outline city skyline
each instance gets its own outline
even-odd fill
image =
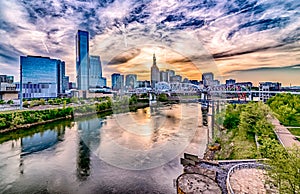
[[[19,81],[19,57],[29,55],[43,56],[63,59],[66,63],[66,74],[70,76],[70,81],[75,81],[76,77],[75,45],[74,38],[78,29],[90,31],[90,55],[100,55],[102,60],[104,76],[110,79],[110,75],[114,72],[129,72],[137,61],[142,65],[133,72],[137,74],[152,64],[151,56],[155,50],[151,49],[150,45],[160,48],[164,47],[168,54],[163,53],[161,57],[157,51],[158,64],[159,68],[168,69],[161,66],[169,64],[171,69],[179,68],[178,72],[182,73],[182,68],[189,79],[195,79],[193,66],[185,70],[184,66],[192,66],[191,62],[199,68],[197,72],[208,72],[215,70],[223,77],[222,84],[227,78],[232,78],[242,81],[252,81],[256,86],[259,81],[280,81],[284,86],[293,85],[300,85],[299,75],[300,71],[299,44],[300,20],[297,14],[300,4],[296,1],[246,1],[241,3],[237,1],[182,2],[171,0],[162,2],[157,0],[143,2],[130,0],[102,2],[90,1],[86,2],[66,0],[47,1],[21,2],[12,0],[0,2],[0,32],[3,37],[0,41],[0,74],[6,74],[15,76],[15,80]],[[138,60],[149,55],[148,62]],[[200,73],[197,80],[201,79]],[[182,48],[175,44],[180,44]]]

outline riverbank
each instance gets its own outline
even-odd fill
[[[14,131],[21,129],[27,129],[31,127],[44,124],[49,123],[60,120],[84,117],[95,114],[101,114],[105,113],[110,112],[110,114],[117,112],[118,111],[114,111],[111,102],[101,102],[103,103],[98,103],[90,105],[85,105],[73,107],[59,108],[40,110],[35,110],[13,111],[0,113],[0,134],[2,134]],[[150,104],[146,103],[137,103],[126,106],[128,107],[128,111],[132,111],[141,108],[147,107]]]

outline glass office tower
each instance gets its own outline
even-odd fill
[[[58,94],[62,93],[63,89],[63,80],[65,76],[65,64],[63,61],[55,59],[50,59],[49,57],[33,56],[20,56],[21,74],[21,81],[23,85],[22,93],[24,98],[54,98],[58,97]],[[17,84],[17,89],[20,89],[20,84]]]
[[[118,73],[115,73],[111,75],[112,83],[112,89],[115,90],[119,90],[123,88],[124,86],[124,75],[122,75]]]
[[[81,90],[88,90],[89,88],[89,41],[89,33],[86,31],[84,31],[78,30],[76,37],[76,65],[77,77],[77,81],[78,89]]]
[[[89,80],[90,84],[88,85],[92,88],[100,87],[100,80],[102,76],[102,68],[100,58],[100,56],[90,56],[90,65]]]

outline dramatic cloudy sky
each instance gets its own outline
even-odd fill
[[[257,81],[279,81],[286,85],[300,85],[300,0],[172,0],[41,0],[0,0],[0,74],[8,74],[15,75],[18,81],[19,55],[40,55],[65,60],[67,65],[67,73],[74,82],[76,73],[75,64],[75,36],[78,29],[90,31],[90,54],[101,56],[105,75],[110,79],[111,72],[132,73],[138,73],[140,79],[149,79],[149,71],[152,61],[152,54],[156,52],[159,68],[164,69],[170,68],[190,79],[200,79],[201,72],[212,71],[221,79],[235,78],[239,81],[253,81],[256,85]]]

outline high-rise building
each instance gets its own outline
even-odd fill
[[[227,80],[226,81],[226,85],[235,85],[236,81],[237,80],[231,79]]]
[[[155,84],[160,81],[160,77],[159,68],[157,67],[155,54],[153,54],[153,64],[151,68],[151,87],[154,88],[155,88]]]
[[[175,76],[175,71],[173,70],[168,69],[166,70],[168,78],[168,82],[170,82],[170,78],[173,76]]]
[[[90,56],[90,61],[89,78],[89,87],[94,88],[99,87],[100,85],[100,80],[102,77],[102,68],[101,63],[100,56]]]
[[[76,61],[77,81],[77,85],[79,90],[88,90],[89,88],[89,67],[90,63],[89,52],[89,33],[86,31],[84,31],[78,30],[76,37]]]
[[[163,82],[169,82],[168,72],[164,71],[160,71],[160,81]]]
[[[202,76],[203,85],[205,86],[212,85],[214,78],[214,74],[211,72],[206,72],[208,73],[203,73]]]
[[[137,75],[135,74],[129,74],[127,75],[126,76],[126,88],[129,89],[134,89],[136,87],[137,81]]]
[[[175,82],[180,83],[182,82],[182,76],[178,75],[177,75],[170,77],[170,82],[174,82],[173,83]]]
[[[119,90],[123,88],[124,86],[124,75],[122,75],[118,73],[115,73],[111,75],[112,83],[112,89],[115,90]]]
[[[189,79],[188,78],[184,78],[183,83],[190,83]]]
[[[65,63],[66,62],[62,61],[58,63],[58,93],[60,94],[65,93],[65,89],[66,90],[64,86],[66,85],[64,85],[65,73]]]
[[[24,98],[56,98],[59,94],[63,92],[63,82],[65,75],[65,64],[63,61],[55,59],[50,59],[49,57],[33,56],[21,56],[20,61],[21,71],[20,80],[23,87],[22,92]],[[20,89],[20,84],[17,84],[17,89]]]
[[[150,81],[146,80],[142,81],[137,81],[137,87],[140,88],[146,88],[150,87]]]
[[[0,83],[7,83],[7,75],[0,75]]]
[[[65,76],[63,82],[63,87],[65,91],[70,89],[69,86],[69,76]]]
[[[69,90],[72,89],[76,89],[76,83],[72,82],[69,82],[68,84]]]
[[[99,86],[96,87],[106,87],[107,85],[107,79],[105,77],[101,77],[99,82]]]
[[[195,85],[199,85],[201,83],[197,80],[190,80],[190,83]]]
[[[0,84],[2,82],[3,83],[7,83],[12,84],[14,81],[14,76],[4,75],[0,75]]]

